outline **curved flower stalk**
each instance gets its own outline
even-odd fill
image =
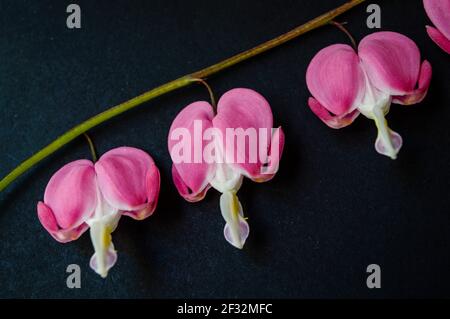
[[[37,206],[38,217],[41,223],[51,236],[61,243],[66,243],[77,239],[90,227],[90,233],[95,252],[90,261],[91,268],[104,278],[117,259],[117,254],[111,239],[111,233],[115,230],[122,214],[137,220],[141,220],[150,216],[156,208],[160,186],[160,178],[159,171],[151,157],[143,151],[135,148],[127,147],[120,147],[107,152],[95,164],[88,160],[80,160],[69,163],[56,172],[50,180],[46,188],[43,202],[39,202]]]
[[[172,171],[173,180],[179,193],[188,201],[195,202],[202,200],[205,196],[207,191],[212,187],[222,193],[220,200],[220,209],[225,222],[224,235],[227,241],[237,248],[242,249],[249,233],[249,227],[243,212],[242,206],[237,196],[238,191],[245,177],[257,182],[264,182],[270,180],[277,171],[284,144],[284,134],[281,127],[272,130],[273,120],[272,113],[269,103],[258,93],[249,89],[238,88],[229,91],[222,96],[218,102],[216,115],[210,103],[201,101],[192,103],[183,109],[174,120],[170,129],[168,140],[168,148],[173,162]]]
[[[426,12],[430,19],[433,23],[435,27],[430,26],[426,26],[428,34],[434,42],[446,52],[450,55],[450,0],[425,0],[423,1]]]
[[[426,96],[432,76],[432,68],[428,61],[421,62],[419,49],[412,40],[401,34],[392,32],[378,32],[365,37],[359,45],[357,54],[351,46],[340,44],[332,45],[322,50],[314,57],[309,66],[306,75],[307,85],[312,95],[308,102],[310,109],[329,127],[337,129],[350,125],[361,113],[368,118],[374,120],[378,131],[378,135],[375,144],[376,151],[395,160],[402,145],[402,139],[400,135],[389,128],[385,116],[389,112],[391,103],[409,105],[421,102]]]
[[[0,180],[0,193],[20,176],[44,159],[81,135],[104,122],[140,105],[156,98],[192,84],[197,83],[199,79],[205,79],[224,70],[261,54],[299,37],[304,34],[323,26],[327,26],[332,21],[339,16],[353,8],[365,2],[367,0],[351,0],[285,33],[245,51],[244,51],[212,65],[159,86],[120,104],[112,107],[90,118],[69,130],[36,153],[21,163]]]

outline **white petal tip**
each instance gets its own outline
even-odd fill
[[[379,133],[375,144],[375,148],[377,152],[383,155],[387,156],[393,160],[396,160],[399,152],[403,144],[402,137],[397,133],[387,128],[388,134],[386,135]]]
[[[230,241],[227,240],[232,246],[238,249],[242,250],[244,246],[244,243],[234,243]]]
[[[230,241],[227,240],[232,246],[240,250],[242,250],[244,246],[244,243],[234,243]]]
[[[90,265],[91,269],[92,269],[103,278],[106,278],[110,269],[113,267],[117,260],[117,255],[116,251],[112,248],[111,248],[104,257],[103,262],[103,266],[99,265],[97,258],[97,254],[95,253],[92,257],[90,261]]]
[[[243,218],[239,216],[240,217],[239,222],[239,226],[234,229],[234,233],[232,228],[228,223],[225,225],[224,232],[224,236],[227,241],[234,247],[239,249],[243,249],[244,245],[249,234],[249,227],[247,222]]]

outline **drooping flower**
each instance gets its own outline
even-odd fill
[[[95,252],[90,261],[90,267],[103,277],[107,276],[108,271],[115,263],[118,257],[111,239],[111,233],[115,230],[122,214],[137,220],[141,220],[150,216],[156,208],[160,186],[160,178],[159,171],[151,157],[143,151],[135,148],[127,147],[120,147],[105,153],[95,164],[88,160],[77,160],[66,165],[54,174],[47,185],[44,196],[44,201],[38,203],[37,208],[38,216],[41,223],[54,239],[62,243],[66,243],[78,239],[89,227],[91,238]]]
[[[375,144],[377,152],[395,159],[402,145],[402,139],[400,135],[389,128],[385,116],[389,112],[391,103],[406,105],[419,103],[425,98],[431,81],[432,69],[428,61],[421,62],[419,49],[412,40],[401,34],[392,32],[378,32],[365,37],[359,45],[358,54],[351,46],[340,44],[332,45],[323,49],[314,57],[309,66],[306,75],[307,85],[312,95],[308,102],[310,108],[325,124],[336,129],[350,125],[361,113],[370,119],[374,120],[378,130],[378,134]]]
[[[446,52],[450,55],[450,0],[424,0],[424,5],[426,12],[430,19],[433,23],[435,27],[429,26],[426,27],[428,34],[434,42]]]
[[[249,233],[249,226],[243,214],[243,209],[236,194],[241,186],[244,176],[256,182],[264,182],[270,180],[277,171],[284,144],[284,134],[281,127],[272,130],[273,120],[270,104],[258,93],[249,89],[238,88],[229,91],[222,96],[218,103],[216,115],[212,106],[207,102],[194,102],[183,109],[174,120],[170,129],[168,141],[168,148],[173,162],[172,171],[173,180],[179,193],[188,201],[195,202],[202,200],[209,188],[213,187],[221,193],[220,202],[220,210],[225,221],[224,236],[229,243],[238,248],[242,249]]]

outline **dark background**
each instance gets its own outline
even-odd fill
[[[434,76],[428,98],[423,103],[409,107],[394,105],[388,119],[391,127],[403,136],[405,143],[398,160],[393,161],[376,153],[373,145],[377,132],[372,121],[361,117],[350,127],[337,131],[328,128],[313,115],[306,104],[309,94],[305,84],[306,67],[315,53],[326,45],[348,41],[345,35],[334,27],[326,27],[308,34],[284,46],[224,72],[209,80],[217,96],[234,87],[249,87],[261,93],[271,102],[276,125],[282,125],[286,134],[286,146],[279,173],[271,182],[259,185],[246,180],[239,193],[251,230],[245,249],[239,252],[223,239],[223,221],[218,206],[219,194],[212,189],[201,203],[189,204],[179,196],[172,182],[166,140],[171,121],[182,108],[195,100],[208,99],[206,90],[201,85],[183,89],[148,103],[90,131],[100,153],[124,145],[142,148],[154,157],[162,173],[161,198],[156,214],[141,223],[124,217],[112,238],[120,258],[105,281],[89,269],[88,263],[93,251],[88,232],[77,241],[63,245],[52,239],[39,223],[35,207],[53,173],[68,161],[91,157],[85,139],[79,138],[38,165],[0,194],[0,297],[39,298],[45,297],[134,298],[181,298],[238,297],[311,298],[450,297],[450,169],[449,134],[450,108],[449,57],[426,36],[425,25],[429,23],[420,0],[412,1],[375,1],[382,6],[382,29],[402,32],[416,41],[423,55],[434,67]],[[344,2],[308,0],[146,1],[12,1],[0,0],[0,175],[4,176],[19,163],[74,125],[106,109],[167,81],[209,65],[278,35]],[[357,40],[372,32],[366,26],[368,2],[341,17]],[[82,30],[66,29],[66,5],[77,2],[82,9]],[[382,271],[382,289],[369,290],[366,286],[366,266],[373,263],[380,264]],[[66,266],[73,263],[80,264],[82,271],[82,289],[66,289]]]

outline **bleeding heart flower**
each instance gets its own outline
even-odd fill
[[[220,200],[220,208],[226,223],[224,230],[224,236],[229,243],[238,248],[242,248],[249,234],[249,226],[243,214],[243,210],[236,194],[240,187],[244,176],[258,182],[269,181],[277,171],[284,144],[284,133],[280,127],[272,131],[273,119],[269,103],[258,93],[249,89],[240,88],[231,90],[224,94],[219,101],[216,116],[211,105],[206,102],[195,102],[184,108],[177,116],[173,122],[169,132],[168,147],[173,162],[172,171],[173,179],[178,191],[187,201],[194,202],[202,200],[210,186],[222,193]]]
[[[336,129],[350,125],[361,113],[370,119],[374,120],[378,130],[378,136],[375,143],[375,148],[379,153],[395,159],[402,145],[402,139],[400,135],[388,128],[385,116],[390,110],[391,103],[409,105],[421,102],[425,98],[431,81],[432,69],[428,61],[421,62],[419,49],[413,41],[405,36],[394,32],[378,32],[365,37],[361,42],[358,49],[358,55],[351,46],[340,44],[332,45],[322,50],[314,57],[309,66],[306,75],[307,85],[313,96],[308,102],[311,109],[325,124]]]
[[[111,240],[111,234],[115,229],[122,215],[127,215],[137,220],[141,220],[151,215],[156,208],[160,186],[160,178],[159,171],[151,157],[143,151],[135,148],[127,147],[120,147],[105,153],[95,164],[88,160],[80,160],[72,162],[66,165],[53,175],[46,188],[44,196],[44,202],[39,202],[37,206],[39,220],[47,231],[59,242],[64,243],[78,239],[89,227],[91,238],[95,252],[90,261],[90,267],[103,277],[107,276],[108,270],[116,263],[117,255]]]
[[[427,26],[427,32],[433,41],[439,46],[446,52],[450,55],[450,0],[424,0],[424,6],[428,16],[436,27]]]

